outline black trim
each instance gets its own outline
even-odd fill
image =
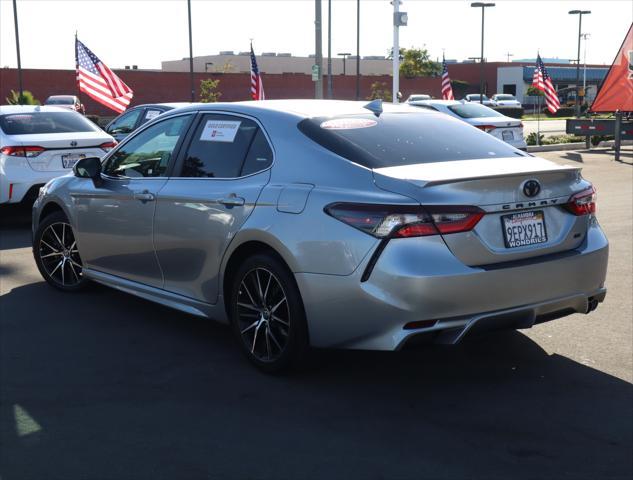
[[[552,261],[575,256],[581,254],[581,252],[575,249],[567,251],[549,254],[518,260],[496,263],[497,264],[479,265],[473,265],[472,268],[479,268],[488,271],[490,271],[508,268],[512,268]]]
[[[366,282],[369,278],[380,256],[389,242],[390,238],[386,238],[381,241],[371,257],[361,277],[361,283]]]

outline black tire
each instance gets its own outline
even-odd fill
[[[33,246],[33,253],[36,264],[41,275],[50,285],[62,291],[73,292],[81,290],[85,287],[87,280],[82,273],[82,264],[76,244],[74,234],[67,218],[62,212],[58,211],[45,217],[40,223],[34,235]]]
[[[263,253],[249,257],[242,263],[233,277],[231,288],[230,309],[232,328],[239,345],[249,361],[261,370],[270,373],[281,372],[299,368],[304,364],[309,348],[307,323],[301,296],[293,275],[285,265],[272,255]]]

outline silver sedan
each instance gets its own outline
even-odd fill
[[[298,365],[312,347],[395,350],[420,337],[452,345],[471,335],[498,328],[524,328],[577,312],[588,313],[604,300],[608,243],[595,217],[595,191],[576,166],[561,166],[527,154],[447,115],[412,107],[353,102],[296,100],[194,105],[164,113],[135,132],[103,159],[87,158],[77,162],[73,175],[57,178],[43,187],[33,209],[33,251],[38,268],[48,284],[65,291],[78,291],[92,280],[187,313],[229,323],[244,353],[257,367],[270,372]]]

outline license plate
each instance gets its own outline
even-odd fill
[[[503,131],[502,133],[502,137],[504,141],[513,140],[514,138],[513,132],[511,131]]]
[[[71,168],[80,160],[86,157],[86,155],[81,153],[79,154],[65,154],[61,156],[62,160],[63,167],[66,168]]]
[[[505,245],[508,248],[512,248],[538,244],[547,242],[547,235],[543,211],[529,211],[509,215],[501,216]]]

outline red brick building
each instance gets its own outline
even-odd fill
[[[189,73],[140,70],[116,70],[116,73],[134,90],[134,98],[132,104],[190,101]],[[61,94],[78,94],[74,70],[23,69],[23,88],[32,92],[36,98],[42,102],[50,95]],[[264,74],[263,78],[266,95],[269,99],[314,98],[314,84],[309,75],[292,73]],[[220,79],[218,90],[222,94],[221,101],[249,100],[250,84],[249,74],[239,73],[194,73],[194,81],[197,96],[199,92],[200,81],[209,78]],[[478,93],[479,87],[480,64],[450,64],[449,71],[452,80],[459,80],[466,83],[456,87],[455,97],[459,98],[466,93]],[[401,77],[400,88],[404,98],[413,93],[426,93],[436,97],[441,97],[441,82],[439,77],[424,77],[409,79]],[[337,75],[333,79],[334,98],[353,100],[356,94],[356,80],[354,76]],[[6,68],[0,70],[0,102],[4,103],[11,90],[18,90],[18,78],[16,69]],[[391,76],[361,76],[360,95],[362,99],[369,97],[372,83],[383,82],[390,91],[392,83]],[[516,66],[520,64],[495,62],[485,64],[485,82],[488,86],[487,93],[492,96],[497,83],[497,67],[508,65]],[[86,107],[87,113],[105,116],[115,116],[114,112],[82,94],[81,98]],[[327,85],[326,77],[323,85]]]

